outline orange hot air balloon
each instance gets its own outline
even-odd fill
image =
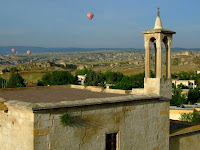
[[[87,17],[89,18],[90,21],[94,16],[95,15],[91,12],[87,13]]]
[[[16,49],[14,48],[12,48],[11,51],[13,53],[15,53]]]
[[[16,52],[16,54],[19,54],[19,52]]]
[[[27,54],[30,55],[31,53],[30,49],[29,51],[28,49]]]

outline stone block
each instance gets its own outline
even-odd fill
[[[35,144],[46,143],[47,141],[47,136],[45,135],[38,135],[34,136],[34,142]]]
[[[49,150],[49,146],[48,143],[41,143],[37,144],[34,144],[34,150]]]
[[[39,129],[40,128],[49,128],[53,126],[53,120],[42,120],[38,122]]]
[[[160,115],[167,115],[168,116],[169,115],[169,111],[163,110],[164,111],[160,111]]]
[[[39,135],[45,135],[50,133],[50,129],[34,129],[34,136]]]
[[[42,114],[40,118],[41,118],[41,121],[46,121],[50,120],[50,114]]]

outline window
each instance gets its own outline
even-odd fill
[[[117,139],[118,133],[108,133],[110,134],[106,134],[106,150],[117,150],[118,148]]]
[[[193,83],[189,82],[188,86],[189,84],[189,86],[193,86]]]

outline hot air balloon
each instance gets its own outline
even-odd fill
[[[19,54],[19,52],[16,52],[16,54]]]
[[[87,13],[87,17],[89,18],[90,21],[94,16],[95,15],[91,12]]]
[[[15,53],[16,49],[14,48],[12,48],[11,51],[13,53]]]
[[[29,51],[28,49],[27,54],[30,55],[31,53],[30,49]]]

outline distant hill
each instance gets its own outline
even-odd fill
[[[124,50],[130,51],[134,50],[138,50],[139,51],[144,49],[128,48],[77,48],[73,47],[63,48],[51,48],[39,47],[23,46],[0,46],[0,54],[2,55],[11,54],[11,49],[14,48],[20,53],[20,54],[25,53],[28,51],[26,50],[30,50],[34,53],[65,53],[82,52],[98,51],[109,50],[119,50],[117,51]]]
[[[176,47],[171,49],[174,51],[179,51],[190,50],[199,51],[200,49],[200,48],[182,48]]]
[[[27,52],[27,50],[31,50],[34,53],[65,53],[82,52],[99,51],[115,50],[116,51],[142,51],[145,49],[133,48],[78,48],[74,47],[62,48],[48,48],[42,47],[24,46],[0,46],[0,55],[12,54],[11,53],[11,49],[14,48],[21,54],[23,54]],[[200,48],[174,48],[171,50],[175,51],[192,50],[200,50]]]

